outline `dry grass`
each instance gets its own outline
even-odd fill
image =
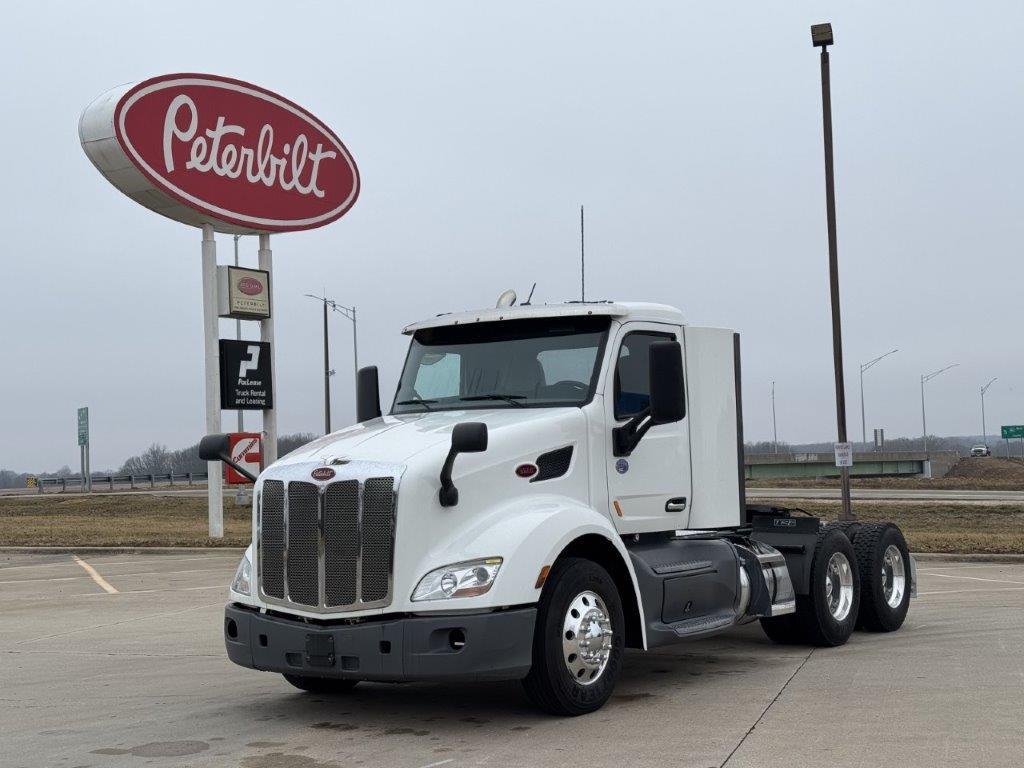
[[[852,477],[853,487],[866,488],[920,490],[1024,490],[1024,463],[1017,459],[983,458],[974,459],[968,458],[959,461],[945,477],[928,479],[916,477]],[[840,486],[838,478],[761,478],[747,481],[746,486],[752,488],[831,488]]]
[[[892,521],[901,527],[912,552],[1016,554],[1024,553],[1024,507],[1017,505],[958,506],[954,504],[902,504],[898,502],[869,502],[859,501],[854,503],[854,513],[860,521]],[[811,514],[832,520],[837,519],[841,503],[837,501],[794,502]]]
[[[155,495],[137,493],[127,496],[107,496],[53,495],[43,499],[10,497],[0,498],[0,546],[214,546],[229,547],[246,546],[251,539],[251,511],[249,507],[238,507],[231,498],[225,498],[224,513],[225,537],[214,541],[207,536],[206,497],[179,494]]]
[[[225,538],[213,541],[207,537],[206,499],[202,496],[137,494],[129,496],[52,496],[45,499],[8,497],[0,499],[0,546],[246,546],[251,538],[251,515],[248,507],[237,507],[230,498],[225,500]],[[912,504],[856,501],[854,511],[861,520],[891,520],[901,526],[913,551],[959,553],[1024,553],[1024,505],[959,506],[955,504]],[[808,512],[830,520],[838,517],[839,501],[792,502]]]

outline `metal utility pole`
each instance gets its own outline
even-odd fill
[[[866,436],[866,424],[864,394],[864,373],[884,358],[899,351],[898,349],[894,349],[866,363],[860,364],[860,392],[862,423],[862,441],[867,447]]]
[[[357,314],[355,306],[349,307],[339,304],[335,301],[326,297],[316,296],[309,293],[304,296],[314,299],[323,303],[323,320],[325,393],[324,397],[325,405],[325,435],[331,432],[329,381],[336,371],[330,369],[329,362],[328,335],[328,309],[341,314],[352,322],[353,328],[353,375],[354,387],[358,374],[358,348],[357,325]]]
[[[778,454],[777,426],[776,417],[775,390],[775,381],[772,381],[771,390],[772,415],[773,433],[773,453]]]
[[[848,443],[847,430],[841,332],[840,296],[839,289],[835,203],[830,76],[828,46],[834,43],[831,25],[826,23],[811,26],[812,45],[820,48],[825,176],[831,302],[834,368],[836,396],[838,443]],[[850,498],[850,468],[843,465],[840,469],[842,497],[841,520],[853,520]]]
[[[983,433],[983,443],[987,446],[987,433],[985,415],[985,395],[987,391],[994,382],[998,379],[994,378],[985,385],[980,388],[981,406]]]
[[[926,383],[949,369],[959,366],[955,363],[931,373],[921,375],[921,393],[922,415],[923,447],[927,458],[929,457],[928,448],[928,439],[926,423],[925,388]]]

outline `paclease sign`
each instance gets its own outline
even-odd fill
[[[121,191],[155,211],[192,225],[208,223],[223,232],[279,232],[319,227],[338,219],[354,204],[359,192],[359,175],[354,160],[340,139],[311,113],[275,93],[241,81],[211,75],[179,74],[161,76],[111,91],[95,100],[82,114],[79,131],[84,150],[99,170]]]

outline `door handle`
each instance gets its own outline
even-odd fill
[[[680,512],[686,510],[687,501],[687,497],[675,497],[667,500],[665,504],[665,512]]]

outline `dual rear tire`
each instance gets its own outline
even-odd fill
[[[811,566],[809,594],[798,596],[796,614],[760,620],[764,631],[775,642],[787,644],[808,644],[827,647],[845,644],[855,629],[891,632],[901,628],[909,608],[911,577],[910,556],[905,539],[897,526],[891,523],[869,523],[850,522],[830,524],[820,531]]]

